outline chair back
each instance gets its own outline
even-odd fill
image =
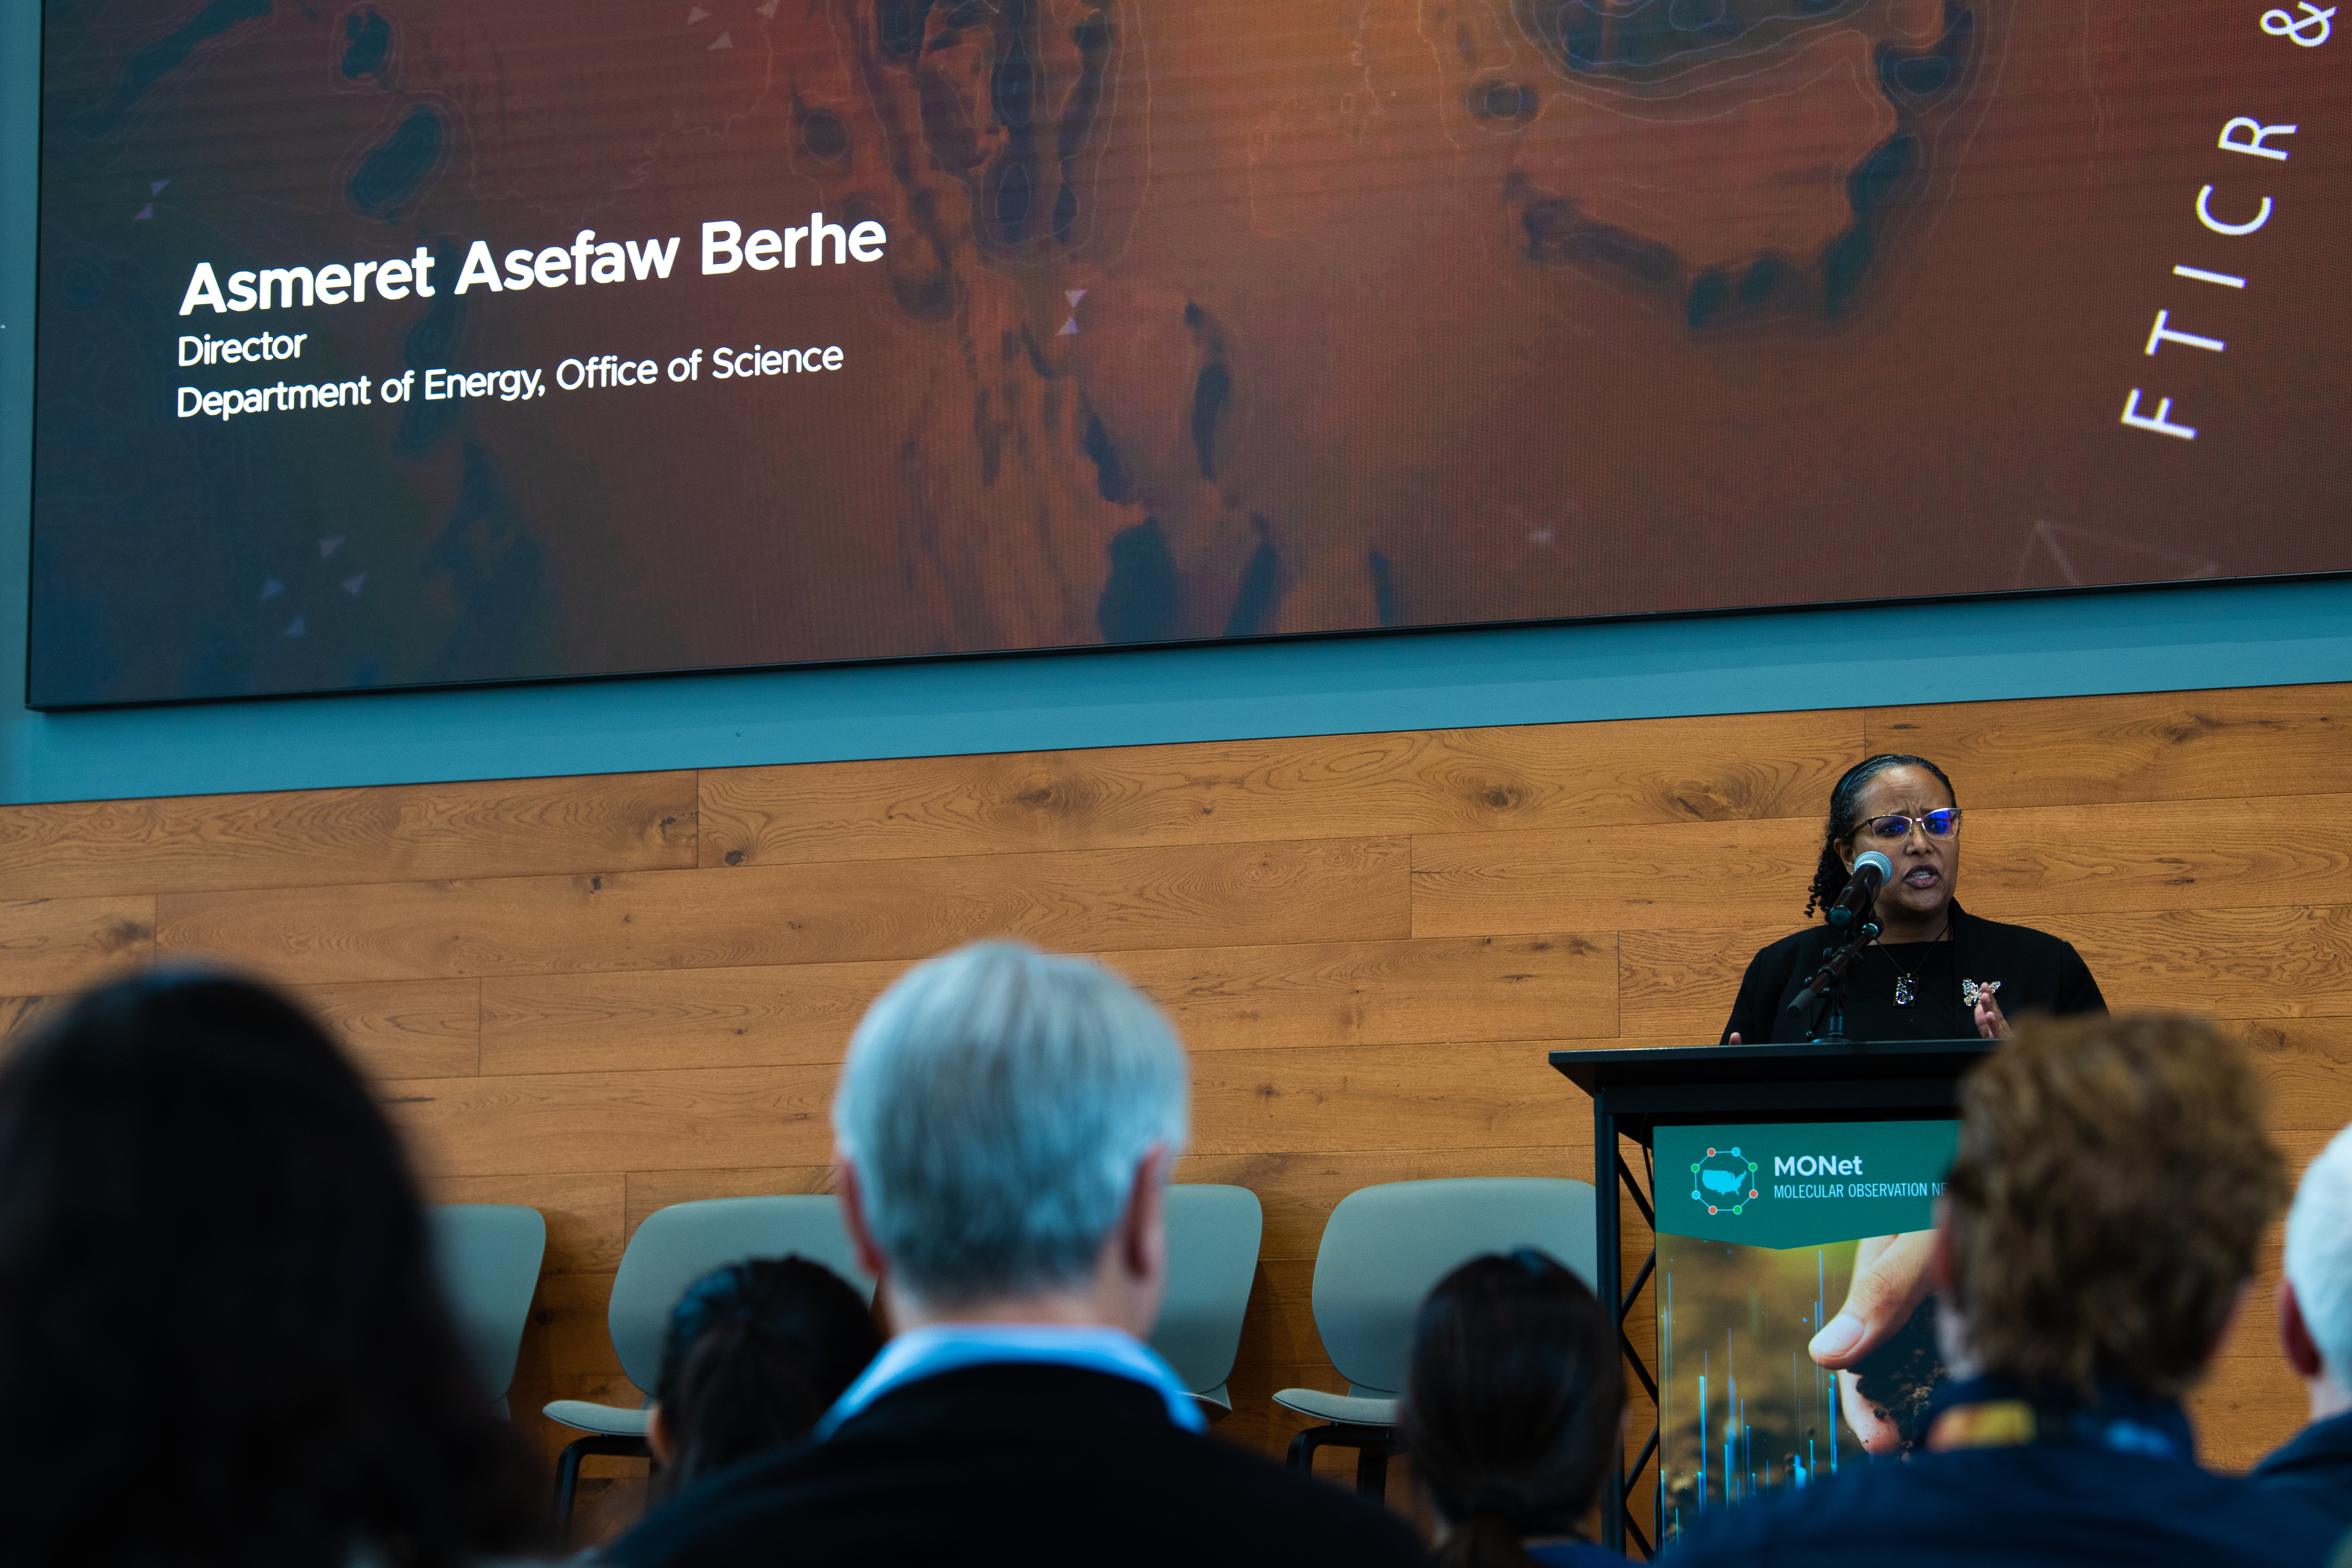
[[[1557,1178],[1462,1178],[1386,1184],[1351,1192],[1334,1208],[1319,1245],[1312,1289],[1313,1316],[1327,1354],[1358,1396],[1392,1397],[1402,1389],[1412,1323],[1422,1301],[1444,1275],[1475,1256],[1529,1247],[1549,1255],[1591,1286],[1597,1276],[1595,1193],[1590,1183]]]
[[[453,1205],[434,1206],[428,1214],[436,1271],[465,1349],[477,1372],[486,1401],[502,1405],[513,1378],[544,1255],[547,1226],[539,1210],[510,1205]]]
[[[664,1207],[647,1215],[629,1240],[616,1274],[608,1309],[608,1331],[624,1371],[636,1387],[650,1395],[657,1381],[669,1315],[688,1284],[713,1269],[737,1261],[795,1254],[825,1266],[869,1295],[876,1281],[858,1268],[836,1198],[829,1194],[740,1197],[688,1202]]]
[[[1262,1234],[1262,1208],[1256,1194],[1245,1187],[1218,1184],[1172,1184],[1166,1190],[1168,1294],[1150,1342],[1192,1393],[1205,1394],[1226,1384],[1235,1362]]]

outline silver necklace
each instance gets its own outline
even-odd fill
[[[1894,994],[1894,1005],[1898,1007],[1910,1007],[1916,1004],[1916,993],[1914,982],[1918,967],[1924,966],[1924,956],[1913,969],[1907,971],[1893,959],[1891,952],[1883,945],[1877,948],[1896,971],[1898,975]],[[1950,921],[1948,915],[1947,923],[1927,944],[1931,952],[1935,942],[1941,941],[1950,929]]]

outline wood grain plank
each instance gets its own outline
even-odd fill
[[[633,1172],[628,1176],[625,1226],[628,1236],[654,1211],[679,1203],[730,1197],[813,1194],[832,1191],[833,1168],[828,1163],[776,1167]]]
[[[1601,722],[715,770],[704,774],[700,851],[705,867],[1320,837],[1343,822],[1349,833],[1388,835],[1618,823],[1815,816],[1840,772],[1863,754],[1861,714],[1853,710]]]
[[[1727,929],[1704,926],[1677,930],[1622,931],[1619,939],[1619,1016],[1622,1034],[1648,1045],[1656,1037],[1687,1037],[1711,1043],[1719,1038],[1748,963],[1761,948],[1796,930],[1793,923],[1780,926],[1753,925]]]
[[[549,1376],[626,1377],[610,1339],[608,1310],[614,1274],[551,1273],[543,1276],[534,1297],[532,1321],[543,1331],[541,1369]],[[633,1395],[625,1403],[636,1404]]]
[[[1800,921],[1821,848],[1817,826],[1809,822],[1767,820],[1493,834],[1427,835],[1412,838],[1412,935],[1425,937],[1548,931],[1649,931]]]
[[[683,772],[389,786],[0,807],[0,879],[19,896],[182,892],[231,889],[655,869],[695,865],[695,773]]]
[[[388,1110],[434,1177],[637,1170],[756,1168],[826,1163],[832,1152],[828,1111],[837,1069],[829,1064],[759,1068],[602,1072],[410,1080],[380,1085]],[[1308,1151],[1590,1145],[1590,1104],[1547,1065],[1551,1041],[1426,1047],[1390,1046],[1211,1052],[1194,1055],[1194,1150],[1205,1155]]]
[[[2112,1007],[2172,1010],[2243,1020],[2352,1014],[2352,906],[2176,910],[2147,914],[2054,915],[2041,922],[2044,929],[2073,942],[2089,965]]]
[[[626,1177],[617,1173],[438,1178],[426,1186],[431,1202],[451,1204],[514,1204],[537,1209],[547,1223],[548,1236],[542,1274],[610,1274],[617,1268],[624,1247]]]
[[[838,1062],[861,1016],[881,990],[909,966],[906,960],[640,971],[612,973],[502,976],[482,980],[483,1070],[492,1074]]]
[[[2352,686],[2322,684],[2164,694],[2136,694],[1874,709],[1866,713],[1868,750],[1908,752],[1936,759],[1953,778],[1969,806],[2084,805],[2132,801],[2236,800],[2258,796],[2340,793],[2352,787]]]
[[[2225,1022],[2221,1025],[2242,1043],[2265,1081],[2269,1126],[2283,1150],[2289,1152],[2298,1174],[2327,1138],[2352,1122],[2352,1016]]]
[[[2259,1357],[2220,1357],[2212,1363],[2208,1377],[2185,1401],[2197,1435],[2200,1460],[2211,1468],[2238,1473],[2250,1468],[2265,1454],[2292,1437],[2308,1415],[2305,1391],[2281,1356]]]
[[[38,996],[82,989],[121,972],[149,965],[155,953],[156,900],[146,895],[122,894],[99,897],[13,899],[0,903],[0,994]]]
[[[699,1165],[737,1168],[821,1163],[830,1160],[831,1135],[827,1114],[837,1070],[830,1065],[667,1071],[561,1074],[409,1080],[380,1085],[388,1113],[404,1131],[429,1179],[689,1168]]]
[[[981,936],[1016,935],[1053,947],[1108,951],[1165,946],[1390,939],[1407,936],[1406,841],[1374,838],[755,868],[178,894],[160,900],[163,950],[225,957],[290,983],[918,958]]]
[[[1970,810],[1964,820],[1957,888],[1966,906],[1993,918],[2028,922],[2059,913],[2352,902],[2352,795],[2255,798],[2225,803],[2170,801],[2033,808]]]
[[[1614,937],[1548,932],[1535,936],[1149,950],[1100,955],[1162,1007],[1194,1050],[1467,1038],[1601,1037],[1616,1030]],[[484,1071],[494,1073],[763,1065],[839,1060],[866,1006],[908,966],[898,961],[493,978],[482,982]]]
[[[1334,1151],[1514,1148],[1548,1144],[1567,1151],[1591,1147],[1591,1103],[1548,1065],[1549,1041],[1441,1047],[1390,1046],[1201,1053],[1192,1057],[1194,1121],[1192,1149],[1203,1155]],[[1568,1152],[1562,1163],[1573,1169],[1578,1158]]]
[[[1523,936],[1133,952],[1105,955],[1105,960],[1162,1006],[1193,1051],[1291,1047],[1610,1037],[1615,1033],[1616,966],[1613,934],[1548,931]]]
[[[1458,1149],[1438,1148],[1390,1151],[1345,1151],[1317,1153],[1280,1152],[1235,1155],[1189,1154],[1180,1161],[1174,1177],[1180,1182],[1241,1185],[1252,1189],[1260,1199],[1264,1215],[1261,1260],[1313,1259],[1330,1213],[1341,1198],[1361,1188],[1388,1183],[1475,1176],[1545,1176],[1592,1181],[1589,1100],[1562,1079],[1561,1087],[1585,1121],[1581,1145]]]
[[[362,1071],[377,1079],[460,1076],[479,1070],[479,983],[468,980],[415,982],[366,982],[289,988],[288,994],[342,1045]]]

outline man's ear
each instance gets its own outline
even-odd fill
[[[1167,1147],[1155,1142],[1138,1162],[1119,1232],[1120,1261],[1123,1270],[1137,1280],[1152,1280],[1165,1276],[1166,1263],[1165,1205]]]
[[[647,1406],[646,1442],[656,1464],[667,1468],[674,1460],[676,1447],[660,1403],[656,1401]]]
[[[854,1249],[859,1268],[879,1280],[887,1273],[887,1260],[877,1243],[865,1215],[862,1191],[855,1165],[845,1153],[835,1152],[834,1187],[841,1205],[844,1224]]]
[[[2290,1282],[2282,1277],[2276,1290],[2276,1307],[2279,1335],[2286,1358],[2297,1375],[2307,1381],[2323,1376],[2325,1370],[2324,1361],[2301,1311],[2300,1304]]]

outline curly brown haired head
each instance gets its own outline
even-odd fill
[[[1966,1320],[1970,1350],[1986,1369],[2041,1388],[2095,1396],[2105,1380],[2158,1397],[2177,1397],[2194,1383],[2214,1348],[2241,1287],[2254,1272],[2258,1242],[2288,1194],[2283,1160],[2264,1132],[2259,1084],[2238,1047],[2207,1023],[2154,1015],[2032,1021],[1963,1083],[1960,1145],[1948,1183],[1951,1291]]]

